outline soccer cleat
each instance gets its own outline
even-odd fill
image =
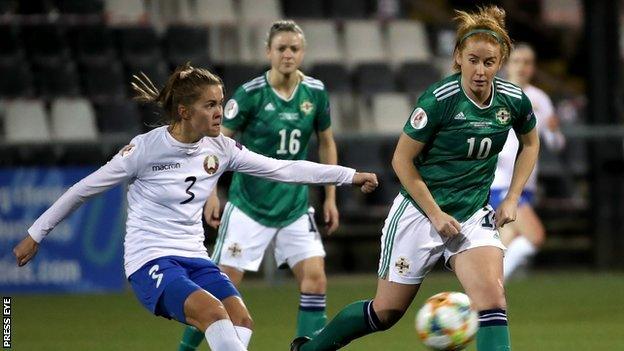
[[[311,340],[309,337],[305,336],[302,336],[295,338],[292,342],[290,346],[290,351],[299,351],[301,346]]]

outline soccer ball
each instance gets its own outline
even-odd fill
[[[442,292],[429,298],[417,314],[416,319],[416,328],[418,335],[425,345],[435,350],[460,350],[466,347],[469,342],[473,339],[478,328],[478,315],[471,307],[470,300],[467,295],[457,292]]]

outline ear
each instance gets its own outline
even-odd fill
[[[454,60],[457,65],[461,67],[461,54],[459,50],[460,49],[455,49],[453,56],[454,56]]]
[[[271,59],[270,54],[271,50],[269,46],[266,46],[265,50],[267,59],[270,61],[270,57]]]
[[[181,104],[179,104],[177,108],[177,112],[181,119],[190,119],[190,113],[189,109],[185,106]]]

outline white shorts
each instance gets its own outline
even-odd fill
[[[232,267],[242,271],[257,271],[262,261],[266,248],[275,239],[275,258],[278,267],[286,263],[292,267],[302,260],[313,257],[325,257],[325,252],[320,235],[314,220],[314,210],[311,206],[309,211],[294,222],[282,228],[268,227],[257,222],[228,201],[225,207],[222,221],[212,257],[213,261],[218,264]]]
[[[399,194],[394,201],[382,230],[381,245],[381,254],[378,274],[380,278],[390,281],[405,284],[419,284],[443,254],[448,268],[449,259],[454,255],[472,248],[484,246],[493,246],[505,250],[505,246],[501,242],[499,233],[494,226],[494,211],[489,205],[473,214],[469,219],[461,224],[461,233],[450,238],[441,236],[434,228],[428,218],[424,215],[403,195]]]

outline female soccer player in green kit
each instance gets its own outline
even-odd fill
[[[291,350],[302,351],[337,350],[357,338],[392,326],[402,317],[414,298],[425,276],[441,256],[456,275],[479,314],[479,329],[477,333],[477,350],[482,351],[496,351],[511,350],[506,315],[506,301],[503,286],[503,247],[497,228],[515,220],[518,199],[537,159],[539,144],[531,103],[519,87],[495,76],[509,55],[512,43],[504,27],[504,11],[493,5],[471,13],[456,11],[458,24],[453,66],[458,72],[434,84],[423,93],[404,128],[393,157],[392,165],[402,184],[402,190],[393,203],[382,231],[378,287],[374,300],[356,302],[346,307],[317,335],[310,339],[302,337],[292,341]],[[509,192],[495,213],[488,203],[489,188],[493,178],[499,154],[512,127],[523,144],[516,160]]]
[[[307,186],[279,183],[235,173],[222,219],[219,222],[219,202],[215,195],[206,205],[205,213],[210,225],[216,226],[220,223],[219,234],[212,258],[238,287],[246,271],[257,271],[269,242],[275,240],[275,256],[278,266],[288,265],[296,277],[301,295],[295,336],[312,336],[326,325],[326,278],[324,268],[325,251],[313,217],[313,210],[309,207]],[[336,146],[331,129],[329,99],[322,82],[303,74],[299,69],[305,53],[305,36],[299,26],[294,21],[282,20],[273,23],[268,34],[266,52],[272,67],[269,71],[239,87],[225,106],[222,131],[227,137],[239,132],[241,143],[252,151],[278,159],[301,160],[307,157],[308,142],[314,132],[318,136],[320,163],[337,164]],[[323,214],[328,234],[336,230],[340,222],[335,200],[335,186],[326,186]],[[179,350],[194,350],[202,339],[189,327],[186,331]]]

